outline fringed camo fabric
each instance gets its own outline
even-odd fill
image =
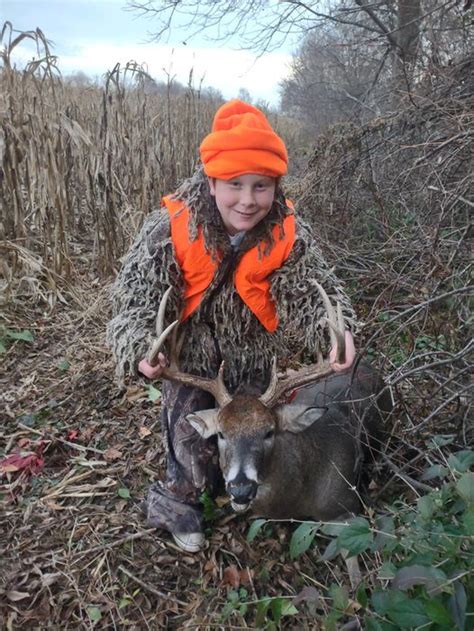
[[[217,444],[215,439],[204,440],[186,420],[188,414],[195,411],[214,407],[214,400],[211,395],[198,389],[170,382],[164,382],[162,390],[162,434],[167,456],[167,468],[165,480],[156,482],[149,487],[146,498],[140,505],[147,518],[147,526],[163,528],[176,533],[191,533],[200,532],[202,528],[202,507],[199,502],[202,491],[206,488],[213,497],[221,481],[217,452]]]
[[[340,283],[324,259],[309,227],[296,217],[296,239],[292,252],[282,268],[273,273],[271,280],[271,292],[277,306],[279,325],[275,334],[268,333],[237,294],[228,265],[232,256],[232,248],[201,168],[177,190],[175,197],[182,200],[191,209],[191,235],[201,225],[209,253],[220,251],[223,255],[222,263],[199,308],[185,323],[185,340],[180,357],[181,368],[186,371],[211,377],[215,377],[221,362],[225,358],[225,382],[230,391],[258,380],[262,382],[269,373],[273,356],[277,357],[279,367],[295,360],[306,363],[316,360],[318,349],[324,354],[328,353],[330,345],[323,305],[314,281],[322,285],[333,302],[340,301],[348,329],[354,332],[357,326],[354,312]],[[165,320],[169,323],[178,317],[182,307],[183,278],[174,257],[168,212],[162,209],[152,213],[146,220],[122,267],[113,288],[113,318],[108,326],[107,339],[115,357],[118,377],[121,382],[127,376],[136,376],[138,362],[145,357],[154,333],[154,323],[159,302],[165,290],[170,286],[174,287]],[[259,242],[264,242],[264,250],[271,246],[271,230],[275,224],[280,224],[289,212],[282,192],[278,190],[272,209],[265,219],[245,235],[236,257]]]

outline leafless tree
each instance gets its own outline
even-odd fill
[[[383,0],[372,2],[365,0],[346,0],[306,2],[298,0],[283,0],[279,2],[262,0],[143,0],[129,0],[127,7],[131,10],[145,14],[153,20],[157,27],[152,36],[159,40],[175,29],[181,29],[187,42],[198,34],[204,34],[216,41],[225,42],[237,36],[240,47],[253,49],[261,53],[278,49],[290,38],[306,37],[309,32],[328,25],[351,27],[360,33],[360,37],[376,45],[380,43],[385,49],[382,59],[389,57],[393,71],[394,84],[398,90],[410,91],[417,59],[420,53],[420,41],[425,35],[425,26],[435,14],[440,24],[450,20],[451,13],[459,17],[470,8],[470,3],[457,0]]]
[[[411,29],[416,19],[409,19],[409,15],[413,16],[413,4],[402,8],[402,2],[398,3],[398,14],[386,12],[385,18],[392,28],[391,36],[401,42],[399,50],[404,52],[394,56],[394,50],[384,39],[362,36],[362,21],[367,28],[371,28],[372,19],[368,14],[362,15],[358,28],[351,24],[331,23],[315,27],[306,35],[300,47],[294,56],[290,76],[282,82],[282,108],[305,119],[318,131],[335,122],[349,119],[362,121],[373,116],[397,109],[401,101],[414,92],[427,91],[443,66],[447,68],[457,59],[464,58],[472,48],[474,42],[468,16],[458,7],[453,10],[434,10],[440,5],[430,0],[424,0],[420,5],[424,16],[417,30]],[[406,23],[407,29],[396,31],[397,20]]]

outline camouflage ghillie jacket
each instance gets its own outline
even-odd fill
[[[212,254],[218,251],[223,254],[223,260],[199,307],[185,322],[185,338],[180,357],[181,370],[211,377],[216,375],[221,362],[225,358],[225,383],[232,392],[240,385],[266,382],[273,356],[277,357],[279,368],[295,361],[308,362],[315,360],[319,349],[324,354],[329,353],[330,343],[324,319],[325,311],[314,281],[322,285],[331,299],[342,304],[347,329],[354,331],[356,327],[354,312],[339,282],[323,257],[309,227],[297,218],[295,244],[285,264],[271,275],[271,292],[277,307],[279,325],[275,333],[269,333],[241,300],[234,287],[232,271],[241,254],[258,243],[264,243],[263,250],[272,246],[271,230],[275,224],[280,224],[289,211],[281,191],[277,191],[276,199],[267,217],[252,230],[246,233],[236,252],[231,244],[201,168],[177,190],[175,197],[184,201],[190,210],[190,235],[197,234],[197,226],[202,226],[206,246]],[[107,339],[115,357],[118,377],[121,383],[126,376],[136,376],[138,362],[146,356],[154,331],[154,324],[158,305],[165,290],[170,286],[175,288],[171,295],[165,321],[170,322],[179,317],[183,304],[182,297],[183,279],[174,255],[169,216],[165,208],[149,215],[129,252],[113,287],[113,318],[108,325]]]

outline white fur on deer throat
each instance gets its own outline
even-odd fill
[[[254,463],[240,460],[233,458],[229,467],[227,474],[225,478],[226,483],[228,484],[235,480],[240,472],[242,472],[248,480],[258,483],[258,473],[255,467]]]

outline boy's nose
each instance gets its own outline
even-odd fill
[[[245,206],[250,206],[255,204],[255,198],[253,193],[251,189],[244,189],[242,190],[241,201]]]

